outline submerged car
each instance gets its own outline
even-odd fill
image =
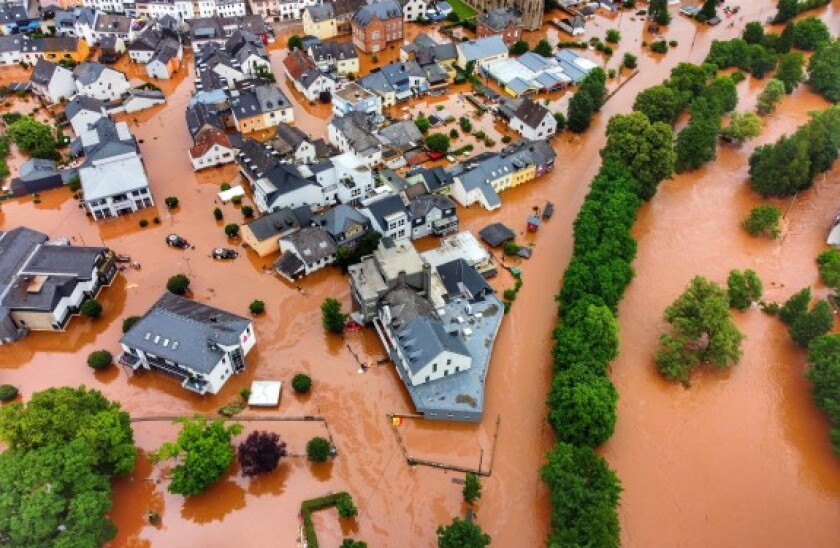
[[[212,257],[215,259],[234,259],[238,257],[238,252],[232,249],[228,248],[215,248],[212,253]]]
[[[185,249],[189,247],[189,242],[185,239],[175,234],[169,234],[166,238],[166,242],[169,246],[178,248]]]

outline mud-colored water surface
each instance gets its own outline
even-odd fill
[[[43,193],[38,205],[31,198],[2,203],[0,230],[24,225],[88,245],[104,244],[141,262],[141,271],[128,270],[100,295],[106,314],[96,322],[75,318],[64,335],[36,333],[0,350],[0,380],[19,386],[24,395],[53,386],[87,384],[118,400],[136,418],[213,413],[254,379],[278,378],[288,383],[296,372],[306,372],[314,378],[313,394],[302,399],[286,389],[279,410],[246,413],[250,416],[321,415],[327,423],[245,422],[245,430],[271,429],[286,439],[293,454],[300,454],[307,438],[329,431],[339,452],[333,463],[314,465],[291,455],[271,477],[246,480],[235,467],[203,496],[189,500],[166,493],[166,470],[148,463],[144,454],[175,434],[176,428],[165,422],[135,422],[135,436],[142,455],[135,473],[116,482],[113,516],[119,530],[114,546],[252,545],[295,546],[300,501],[343,489],[351,492],[361,513],[357,519],[341,525],[332,510],[315,516],[322,546],[336,546],[344,535],[366,540],[371,546],[432,546],[435,527],[464,512],[457,474],[406,463],[386,414],[414,411],[392,366],[379,366],[360,374],[357,359],[380,359],[382,350],[373,332],[334,337],[321,331],[319,304],[333,295],[350,305],[348,281],[332,268],[303,280],[301,292],[263,271],[274,260],[245,253],[233,262],[215,262],[207,256],[213,247],[239,244],[224,237],[223,224],[243,220],[238,207],[214,203],[220,183],[238,179],[233,166],[193,174],[187,155],[190,140],[182,114],[192,91],[192,67],[168,93],[168,103],[128,119],[139,141],[158,207],[124,218],[93,224],[66,189]],[[830,182],[836,171],[795,202],[788,214],[790,230],[778,243],[750,240],[736,225],[756,200],[745,185],[747,146],[740,150],[721,149],[716,165],[667,183],[641,214],[635,231],[640,240],[637,274],[619,311],[622,333],[621,356],[612,369],[620,394],[618,430],[603,452],[624,481],[623,543],[628,546],[833,546],[840,528],[840,466],[827,447],[825,422],[811,402],[801,375],[804,359],[775,320],[751,311],[736,319],[748,337],[743,362],[728,375],[700,375],[689,391],[659,381],[650,359],[661,325],[661,312],[696,272],[722,281],[730,268],[754,268],[764,277],[769,297],[780,299],[816,279],[815,258],[840,193]],[[640,75],[627,82],[606,105],[587,135],[556,138],[557,168],[546,177],[503,193],[501,211],[460,210],[463,228],[477,230],[500,219],[521,233],[532,207],[553,200],[556,214],[537,234],[520,237],[535,244],[534,258],[522,264],[524,285],[499,334],[487,382],[485,417],[481,425],[403,424],[405,441],[420,457],[472,466],[490,446],[499,420],[498,440],[476,519],[499,547],[543,545],[549,517],[548,499],[537,470],[553,439],[543,415],[549,376],[550,331],[557,313],[552,299],[571,252],[571,224],[598,166],[606,119],[629,110],[638,91],[665,78],[672,66],[682,60],[701,61],[712,39],[735,36],[737,29],[699,27],[677,16],[667,34],[681,43],[666,56],[640,55]],[[153,373],[134,376],[119,368],[95,374],[83,362],[89,352],[103,347],[117,353],[121,318],[142,313],[160,296],[168,277],[181,271],[191,277],[193,298],[242,314],[254,298],[265,300],[267,312],[254,320],[258,343],[248,358],[248,370],[213,397],[186,393],[175,380]],[[805,120],[807,110],[824,104],[804,90],[786,98],[758,142],[768,142]],[[628,14],[616,19],[596,18],[590,34],[602,36],[606,28],[618,26],[624,37],[610,66],[646,38],[642,22]],[[314,137],[324,136],[329,114],[324,105],[297,105],[297,125]],[[741,3],[746,21],[771,14],[773,1]],[[172,231],[188,239],[196,248],[182,252],[165,247],[163,239]],[[747,109],[763,84],[746,81],[738,86]],[[282,75],[282,50],[275,50],[271,61],[285,91],[294,97]],[[837,1],[820,15],[839,29],[840,9]],[[148,525],[143,515],[151,508],[162,514],[160,526]],[[181,207],[167,212],[162,198],[179,197]],[[161,222],[141,230],[138,219],[158,216]],[[498,290],[514,284],[502,274],[493,283]],[[223,222],[214,221],[211,210],[218,206],[225,212]],[[0,70],[0,79],[11,80],[21,75]]]

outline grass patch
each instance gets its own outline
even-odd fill
[[[461,20],[470,19],[477,15],[477,11],[468,5],[462,0],[447,0],[453,11]]]
[[[336,506],[337,502],[341,497],[350,495],[344,491],[313,499],[306,500],[301,503],[301,512],[306,540],[308,548],[318,548],[318,544],[317,537],[312,519],[312,513],[321,510],[334,506]]]

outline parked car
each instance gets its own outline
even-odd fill
[[[166,238],[166,242],[169,246],[178,248],[183,249],[187,249],[190,245],[187,240],[175,234],[169,234]]]
[[[228,248],[215,248],[212,253],[212,257],[215,259],[234,259],[238,257],[238,252],[232,249]]]

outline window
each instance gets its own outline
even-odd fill
[[[428,376],[427,375],[425,379],[425,383],[431,382],[430,381],[430,377]]]
[[[447,365],[451,365],[452,361],[451,359],[447,359]]]
[[[438,367],[436,363],[434,363],[433,366],[433,373],[436,373]]]

